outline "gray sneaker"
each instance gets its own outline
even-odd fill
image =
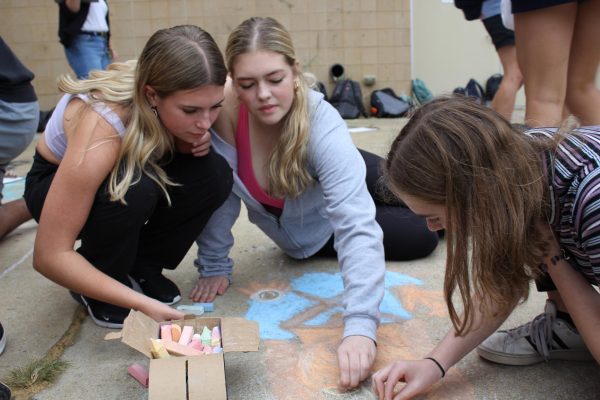
[[[480,357],[496,363],[508,365],[529,365],[553,359],[582,361],[594,360],[580,335],[569,323],[556,317],[556,307],[553,301],[547,300],[544,313],[540,314],[530,322],[508,331],[501,330],[493,334],[477,347],[477,352]]]

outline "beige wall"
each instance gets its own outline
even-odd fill
[[[484,86],[488,77],[495,73],[502,73],[501,65],[489,36],[483,25],[480,21],[468,21],[464,19],[463,13],[452,4],[441,0],[412,0],[413,24],[413,76],[424,80],[433,93],[437,95],[450,92],[457,86],[465,86],[470,78],[474,78]],[[525,103],[523,89],[521,89],[517,97],[516,107],[521,106]]]
[[[149,35],[157,29],[184,23],[196,24],[211,32],[223,50],[229,31],[246,18],[252,16],[274,16],[290,30],[299,56],[306,71],[311,71],[327,84],[330,93],[334,85],[328,79],[330,65],[337,63],[344,65],[347,77],[361,81],[364,75],[374,75],[377,79],[375,87],[390,86],[399,91],[408,91],[410,79],[410,0],[109,0],[113,42],[121,60],[137,57]],[[36,76],[34,83],[43,109],[51,107],[59,96],[56,87],[56,78],[61,74],[71,72],[57,37],[58,7],[53,0],[0,0],[0,34]],[[374,87],[362,89],[365,99]]]

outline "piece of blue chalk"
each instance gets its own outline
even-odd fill
[[[176,306],[177,310],[187,313],[190,313],[196,315],[200,315],[204,314],[205,309],[201,306],[192,304],[191,305],[187,304],[189,305],[180,305]]]
[[[194,306],[201,306],[203,307],[205,312],[213,312],[214,310],[214,303],[193,303]]]

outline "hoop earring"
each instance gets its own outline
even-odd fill
[[[158,118],[158,114],[156,106],[151,106],[151,110],[152,112],[155,116],[156,117]]]

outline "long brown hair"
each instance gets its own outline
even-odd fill
[[[549,141],[529,136],[516,129],[500,115],[488,108],[464,97],[443,97],[435,100],[418,109],[394,141],[388,155],[384,169],[387,183],[395,193],[406,194],[431,203],[446,206],[447,259],[444,286],[444,294],[452,322],[457,334],[462,335],[474,328],[474,298],[481,300],[481,311],[486,315],[485,303],[494,303],[499,313],[508,314],[519,301],[528,298],[530,280],[539,274],[537,266],[545,249],[545,243],[539,232],[539,222],[544,219],[546,208],[545,193],[547,182],[539,153],[554,146]],[[464,316],[460,318],[453,301],[453,296],[457,288],[464,307]]]

